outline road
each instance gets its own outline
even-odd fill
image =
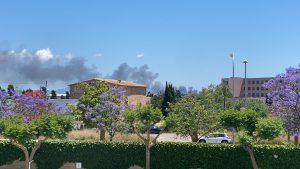
[[[191,142],[191,138],[188,136],[189,137],[185,137],[183,136],[177,135],[174,133],[164,133],[162,134],[161,134],[157,140],[157,141],[162,142],[168,141],[179,142]]]

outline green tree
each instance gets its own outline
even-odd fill
[[[70,94],[67,90],[66,93],[66,99],[70,99]]]
[[[253,110],[257,112],[263,116],[267,116],[270,111],[270,109],[266,106],[265,102],[262,101],[257,99],[248,99],[244,100],[240,100],[236,101],[234,105],[233,106],[235,110],[248,109],[249,109]]]
[[[205,106],[205,109],[210,110],[214,112],[218,112],[225,109],[229,108],[231,105],[232,100],[232,96],[230,92],[230,90],[227,85],[222,84],[215,86],[216,85],[211,85],[206,88],[202,88],[197,97],[201,104]]]
[[[230,107],[232,103],[232,94],[230,89],[228,85],[223,84],[225,83],[220,83],[222,84],[217,85],[214,93],[215,101],[218,105],[219,103],[219,107],[223,107],[223,110],[230,108]]]
[[[51,93],[50,99],[57,99],[57,95],[55,90],[52,90]]]
[[[163,99],[161,109],[164,116],[165,117],[169,116],[168,115],[168,113],[167,109],[169,108],[169,104],[172,103],[174,103],[176,100],[176,93],[174,88],[172,84],[168,84],[166,81],[166,85]]]
[[[240,143],[248,153],[249,153],[253,168],[258,169],[258,166],[255,157],[253,147],[253,145],[257,142],[258,138],[261,139],[271,140],[279,136],[279,135],[283,130],[283,125],[282,121],[278,118],[269,117],[267,118],[260,118],[256,124],[256,134],[250,133],[247,131],[243,131],[243,130],[239,132],[239,137]]]
[[[191,137],[193,142],[194,142],[198,141],[199,135],[199,134],[204,135],[216,129],[217,125],[217,118],[216,113],[206,109],[204,105],[203,105],[197,100],[195,96],[189,95],[191,96],[185,96],[180,99],[176,103],[170,104],[170,112],[168,117],[166,118],[167,126],[171,128],[178,134]]]
[[[28,122],[24,123],[24,119],[19,115],[12,117],[4,118],[0,120],[0,131],[4,138],[9,139],[12,143],[14,145],[23,151],[25,158],[25,169],[28,169],[31,161],[32,161],[36,152],[39,148],[43,142],[50,138],[65,138],[67,132],[72,130],[72,126],[71,119],[67,116],[61,115],[54,113],[45,113],[40,116]],[[31,152],[28,151],[29,145],[32,140],[36,141],[35,142]]]
[[[234,133],[240,131],[240,129],[246,130],[247,132],[252,134],[256,129],[256,124],[259,119],[259,118],[263,117],[261,115],[253,110],[247,109],[241,111],[230,109],[229,110],[225,110],[220,112],[219,117],[219,122],[222,127],[229,129],[231,129],[233,134],[233,143],[234,141]]]
[[[276,117],[269,117],[267,118],[263,118],[259,119],[256,125],[256,129],[257,135],[258,135],[260,139],[269,140],[271,140],[279,136],[279,135],[284,129],[283,130],[283,125],[282,120]]]
[[[253,149],[254,140],[253,137],[246,132],[242,131],[241,130],[238,134],[240,142],[240,143],[248,153],[249,153],[253,168],[254,169],[258,169],[258,167],[255,157]]]
[[[14,90],[14,85],[13,84],[9,84],[7,88],[8,92],[9,90],[13,90],[14,92],[15,88]]]
[[[154,106],[148,105],[143,106],[138,104],[137,108],[133,109],[129,109],[125,111],[124,118],[125,120],[133,130],[138,136],[144,142],[146,150],[146,169],[150,169],[150,150],[152,146],[156,143],[156,141],[160,134],[159,134],[152,140],[151,141],[150,134],[150,130],[152,126],[159,122],[163,119],[162,112],[157,108],[152,107]],[[140,133],[144,133],[145,129],[146,131],[146,136],[144,136]]]
[[[46,96],[47,92],[47,88],[44,86],[42,86],[40,90],[44,93],[42,94],[45,94]]]
[[[233,140],[233,144],[235,141],[235,132],[238,132],[240,127],[242,126],[243,122],[243,114],[239,111],[231,109],[227,109],[229,110],[225,110],[221,112],[220,111],[219,117],[220,125],[225,128],[230,129],[232,132]]]
[[[153,95],[151,98],[150,102],[153,107],[161,109],[164,95],[164,93],[160,92],[158,93]]]

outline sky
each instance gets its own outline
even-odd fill
[[[176,86],[192,86],[198,90],[211,84],[217,84],[221,82],[221,78],[232,76],[232,61],[229,55],[233,51],[235,55],[235,74],[240,77],[244,77],[244,69],[243,60],[248,60],[247,77],[269,77],[284,72],[285,68],[298,66],[300,58],[300,9],[299,11],[300,1],[253,0],[249,1],[231,0],[99,0],[92,1],[56,0],[41,1],[35,0],[21,1],[17,0],[0,0],[0,56],[4,56],[0,62],[0,68],[9,65],[1,71],[0,85],[4,86],[8,83],[36,85],[43,83],[47,79],[51,88],[65,88],[69,84],[79,79],[84,79],[86,74],[99,77],[111,77],[121,64],[125,63],[132,70],[140,70],[144,65],[148,66],[143,71],[151,75],[153,81],[163,84],[167,81]],[[81,64],[83,72],[77,72],[81,77],[74,77],[63,74],[77,67],[73,61],[77,58],[81,58],[76,63]],[[39,57],[39,61],[30,62],[21,57],[25,53],[28,58]],[[48,74],[35,75],[35,73],[47,70]],[[53,65],[69,65],[61,68]],[[55,79],[59,74],[64,78]],[[54,69],[48,69],[49,64]],[[56,69],[56,74],[50,74]],[[42,64],[41,68],[34,69]],[[27,67],[22,66],[27,62]],[[3,74],[9,74],[5,78]],[[26,76],[21,73],[27,72]],[[31,75],[35,77],[31,79]]]

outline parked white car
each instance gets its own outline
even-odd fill
[[[206,136],[201,137],[198,141],[198,142],[203,143],[230,143],[231,141],[231,140],[227,135],[226,133],[216,132],[217,133],[212,133]]]

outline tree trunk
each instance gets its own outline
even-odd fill
[[[193,142],[197,142],[198,140],[198,133],[196,132],[192,132],[194,133],[190,134],[192,141]]]
[[[290,135],[288,131],[287,136],[288,142],[290,142]]]
[[[150,169],[150,144],[148,143],[144,144],[146,145],[146,169]]]
[[[25,163],[24,167],[25,169],[29,169],[29,162],[30,160],[29,153],[26,147],[21,144],[20,144],[16,142],[12,141],[12,144],[22,150],[24,154],[25,158]]]
[[[105,140],[105,129],[101,128],[100,129],[100,140]]]
[[[110,133],[109,136],[111,137],[109,138],[111,142],[112,140],[113,142],[113,134]]]
[[[25,169],[29,169],[30,168],[29,164],[30,166],[29,161],[30,163],[29,155],[28,151],[23,153],[25,154]]]
[[[23,151],[25,158],[25,169],[30,169],[30,165],[33,159],[36,152],[40,147],[43,142],[47,140],[45,139],[47,138],[40,136],[34,146],[29,156],[29,153],[26,147],[21,144],[18,143],[14,141],[12,141],[13,145],[14,145]]]
[[[225,111],[226,107],[226,97],[224,95],[224,99],[223,106],[224,106],[223,108]]]
[[[258,164],[257,166],[256,160],[254,154],[253,148],[248,146],[247,145],[246,149],[248,152],[250,156],[253,168],[254,169],[258,169]]]
[[[232,143],[235,144],[235,132],[236,132],[235,128],[232,128]]]
[[[299,137],[300,136],[296,135],[294,137],[294,144],[297,145],[299,144]]]

